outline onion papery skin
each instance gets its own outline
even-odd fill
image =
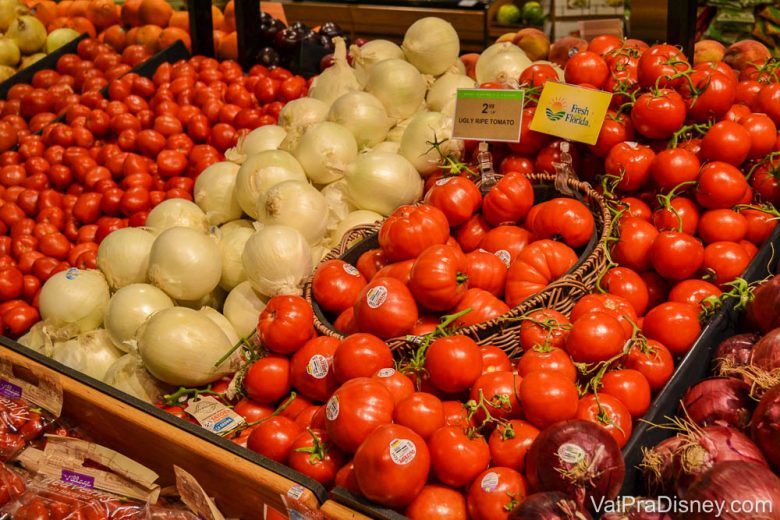
[[[721,371],[724,367],[737,368],[747,366],[750,362],[752,351],[760,336],[754,333],[741,333],[733,336],[725,340],[718,345],[715,356],[716,371]]]
[[[603,498],[610,500],[616,497],[622,485],[625,472],[625,465],[618,445],[614,438],[600,426],[584,420],[569,420],[554,424],[546,429],[535,439],[528,452],[526,463],[526,475],[533,491],[560,491],[574,497],[580,506],[590,506],[594,500],[597,504]]]
[[[718,520],[780,520],[780,478],[765,466],[756,463],[741,461],[727,461],[719,463],[695,481],[683,498],[689,503],[709,501],[725,504],[725,509],[722,515],[718,516]],[[694,511],[678,517],[687,520],[710,520],[715,517],[714,512]],[[735,512],[730,510],[731,504],[751,504],[765,508],[763,512]]]
[[[761,399],[754,413],[752,420],[752,436],[758,446],[776,471],[780,471],[780,384],[775,386],[765,393]]]
[[[520,505],[515,508],[509,516],[510,520],[525,520],[529,519],[542,520],[591,520],[592,516],[585,510],[577,505],[573,498],[563,493],[555,491],[535,493],[527,496]]]
[[[732,427],[745,432],[750,424],[750,419],[755,407],[755,402],[750,396],[750,385],[740,379],[720,377],[706,379],[689,388],[682,400],[682,406],[684,411],[695,424],[702,427],[714,425]]]

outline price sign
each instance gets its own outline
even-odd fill
[[[518,142],[520,136],[524,94],[523,90],[497,89],[458,89],[457,93],[453,134],[453,138],[486,141]]]
[[[530,125],[531,130],[559,137],[592,145],[596,143],[613,94],[602,91],[568,84],[548,81],[544,85],[535,113]]]

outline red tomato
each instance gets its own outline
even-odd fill
[[[415,392],[415,388],[411,379],[402,373],[391,368],[381,369],[370,377],[376,380],[386,388],[390,393],[395,404],[399,403],[402,400]]]
[[[249,398],[258,403],[265,404],[270,404],[278,401],[291,391],[290,368],[290,362],[286,357],[275,355],[269,355],[252,363],[246,372],[243,381],[244,389]]]
[[[578,200],[569,198],[555,198],[532,207],[526,218],[525,226],[537,239],[559,237],[570,247],[575,248],[583,246],[591,240],[595,227],[595,223],[593,215],[587,206]]]
[[[505,291],[506,302],[511,306],[515,306],[532,295],[542,290],[552,281],[559,278],[567,272],[578,260],[576,253],[565,244],[551,240],[539,240],[528,245],[518,256],[509,269]]]
[[[357,269],[366,280],[371,280],[381,268],[382,268],[389,263],[381,249],[371,249],[362,254],[359,258],[357,264]]]
[[[393,418],[395,423],[405,426],[411,429],[427,441],[431,434],[445,425],[444,410],[443,405],[440,399],[432,394],[421,392],[416,392],[397,402],[393,414]]]
[[[16,299],[21,297],[25,287],[25,282],[23,273],[15,267],[11,267],[0,270],[0,300],[5,301]]]
[[[532,239],[531,234],[529,231],[521,227],[513,225],[501,225],[487,231],[479,243],[479,249],[493,254],[500,259],[507,270],[510,266]]]
[[[686,111],[684,102],[681,96],[673,90],[667,89],[661,89],[656,93],[646,93],[638,96],[631,113],[631,120],[637,132],[650,139],[667,139],[675,132],[681,128],[685,120]]]
[[[443,518],[460,519],[467,518],[467,511],[466,500],[463,494],[453,489],[439,485],[431,484],[424,487],[413,501],[407,507],[404,514],[412,520],[426,520],[434,518]]]
[[[651,267],[651,253],[653,244],[659,233],[653,225],[643,219],[632,217],[620,219],[618,226],[618,233],[619,239],[612,248],[612,258],[620,265],[631,269],[637,272],[643,272]]]
[[[524,351],[529,351],[540,347],[543,349],[550,347],[563,347],[567,336],[570,329],[571,323],[565,315],[552,309],[541,309],[530,312],[522,322],[519,333],[519,342]]]
[[[292,420],[286,417],[278,415],[267,419],[257,425],[247,439],[247,448],[273,460],[283,464],[287,462],[295,440],[301,432],[301,428]]]
[[[271,298],[260,315],[257,330],[263,345],[273,352],[281,354],[290,354],[301,348],[313,335],[313,310],[306,300],[298,296],[290,296],[284,295]]]
[[[739,243],[727,241],[719,241],[708,245],[704,250],[704,257],[702,268],[705,272],[710,273],[714,275],[713,282],[720,287],[726,287],[729,282],[742,275],[750,262],[751,258],[747,252]]]
[[[444,426],[433,432],[428,441],[430,453],[431,468],[437,480],[452,487],[460,487],[470,484],[476,476],[486,469],[490,462],[490,450],[484,437],[480,435],[468,435],[463,429],[456,426]]]
[[[648,307],[649,299],[649,293],[646,284],[639,274],[629,268],[623,267],[614,267],[607,271],[601,281],[602,287],[610,294],[616,295],[626,299],[633,307],[637,316],[642,316]]]
[[[604,428],[615,440],[621,448],[628,442],[632,431],[632,416],[624,404],[616,397],[602,392],[597,395],[587,394],[580,399],[577,412],[576,418],[592,422]]]
[[[339,314],[354,304],[360,292],[366,284],[366,280],[356,268],[341,260],[335,259],[321,263],[318,267],[312,280],[312,290],[314,298],[321,307],[327,311]]]
[[[462,298],[467,288],[466,262],[465,257],[458,249],[447,245],[433,245],[423,251],[415,261],[411,270],[408,286],[416,301],[422,306],[431,310],[442,311],[454,307]]]
[[[449,225],[445,214],[437,208],[427,205],[420,206],[402,206],[394,211],[383,223],[379,233],[379,243],[387,258],[392,261],[397,261],[415,258],[430,245],[445,244],[449,235]]]
[[[411,429],[400,425],[388,424],[378,427],[369,435],[357,451],[354,460],[354,471],[358,486],[362,494],[370,500],[386,506],[398,508],[409,504],[419,495],[427,480],[431,462],[429,451],[423,439]]]
[[[670,85],[674,81],[682,83],[680,79],[673,80],[669,79],[676,74],[690,69],[690,65],[687,62],[686,58],[679,48],[665,44],[657,44],[652,46],[642,53],[638,63],[638,76],[639,82],[643,87],[648,88],[655,86],[664,87]]]
[[[528,493],[528,484],[523,475],[513,469],[502,467],[494,467],[486,470],[476,477],[469,488],[467,500],[469,515],[472,520],[491,520],[508,518],[511,512],[524,500]]]
[[[631,338],[633,331],[633,326],[638,322],[638,316],[630,302],[623,297],[607,293],[586,295],[577,301],[570,314],[570,318],[573,323],[583,316],[592,312],[603,312],[617,319],[623,328],[626,339]]]
[[[425,195],[425,202],[441,210],[447,218],[450,226],[457,226],[467,221],[482,206],[482,196],[479,190],[473,182],[465,177],[451,176],[437,180],[434,185]]]
[[[354,314],[356,323],[361,331],[374,334],[383,339],[400,336],[404,334],[412,328],[417,320],[418,314],[417,306],[409,289],[400,281],[390,277],[375,278],[364,287],[354,305]]]
[[[625,330],[618,319],[608,313],[596,311],[583,315],[573,323],[572,328],[566,340],[566,349],[575,362],[592,363],[607,361],[622,352],[627,338]]]
[[[293,354],[290,364],[290,374],[292,385],[305,397],[314,401],[324,402],[339,386],[333,370],[333,357],[339,345],[339,340],[329,336],[320,336],[306,342],[303,346]]]
[[[660,391],[666,383],[671,377],[674,371],[674,361],[672,355],[664,345],[654,340],[647,340],[645,345],[640,342],[634,342],[628,354],[624,360],[624,364],[625,368],[635,370],[641,373],[647,381],[653,393]]]
[[[607,372],[601,380],[601,394],[611,395],[621,401],[633,418],[638,418],[642,417],[650,406],[651,400],[651,392],[649,384],[642,373],[638,371],[630,369],[621,369]]]
[[[656,340],[666,346],[673,355],[681,355],[688,351],[697,339],[701,330],[701,326],[699,322],[699,307],[688,303],[666,302],[655,307],[648,312],[643,321],[642,332],[647,338]]]
[[[491,345],[485,345],[481,347],[482,363],[482,374],[499,371],[512,371],[512,364],[507,354],[501,348]]]
[[[700,219],[698,232],[700,237],[706,245],[718,241],[727,241],[738,242],[746,237],[748,226],[747,220],[742,214],[729,209],[715,209],[703,213]]]
[[[617,188],[629,192],[637,191],[646,184],[650,176],[650,169],[656,154],[649,147],[632,142],[623,142],[612,147],[606,157],[605,168],[606,173],[618,179]]]
[[[711,127],[707,132],[702,140],[701,155],[704,159],[711,161],[721,161],[734,166],[739,166],[744,162],[750,152],[751,144],[751,135],[745,127],[732,121],[720,121]]]
[[[523,420],[511,420],[506,424],[499,425],[491,434],[488,442],[490,450],[492,465],[509,468],[522,473],[525,467],[525,458],[527,451],[540,432],[536,427]]]
[[[530,126],[535,114],[535,107],[526,107],[522,113],[520,140],[516,143],[508,143],[509,149],[513,152],[531,156],[536,154],[546,145],[552,140],[549,135],[531,130]],[[517,170],[511,170],[517,172]]]
[[[734,102],[736,95],[736,82],[725,74],[719,71],[708,68],[701,70],[695,70],[689,75],[690,82],[684,81],[679,90],[686,102],[688,120],[699,123],[714,119],[718,119],[728,112]]]
[[[704,259],[704,248],[700,241],[690,234],[673,231],[663,231],[656,237],[651,249],[651,257],[652,265],[656,272],[668,280],[680,280],[691,277],[700,269]]]
[[[338,346],[333,356],[333,370],[336,380],[340,383],[359,377],[369,377],[383,368],[392,368],[394,364],[392,353],[385,342],[371,334],[357,333],[345,337]]]
[[[519,399],[522,404],[524,413],[528,421],[538,428],[542,429],[556,422],[573,418],[577,412],[578,393],[575,383],[559,372],[538,370],[528,374],[521,382],[519,392]]]
[[[771,152],[774,148],[775,142],[777,138],[777,127],[770,117],[764,114],[757,113],[748,115],[739,122],[749,133],[751,140],[750,148],[748,155],[748,159],[759,159]]]
[[[526,377],[529,374],[536,371],[550,371],[559,373],[574,383],[577,378],[577,370],[568,353],[563,349],[556,347],[537,347],[533,349],[526,351],[517,362],[517,374],[522,377]]]
[[[510,172],[499,180],[497,184],[493,186],[484,198],[482,213],[488,223],[494,226],[506,223],[515,223],[523,219],[534,204],[534,194],[532,185],[525,175],[517,172]]]
[[[481,214],[475,214],[463,224],[453,229],[453,235],[461,247],[463,251],[467,253],[477,249],[483,239],[490,229],[490,226]]]
[[[590,150],[599,157],[607,157],[611,149],[618,144],[634,140],[634,128],[627,114],[618,114],[614,111],[610,110],[607,115],[602,126],[596,144],[589,146]]]
[[[439,390],[449,393],[456,393],[470,388],[482,373],[482,359],[479,347],[474,341],[466,336],[456,335],[437,339],[430,344],[426,352],[425,361],[425,368],[429,375],[431,384]]]
[[[465,273],[468,278],[467,282],[469,287],[483,289],[498,297],[503,294],[507,273],[507,266],[496,254],[481,250],[477,250],[471,252],[466,255]]]
[[[606,82],[609,76],[609,69],[605,60],[599,54],[589,51],[582,51],[571,56],[567,62],[564,70],[565,80],[567,83],[578,84],[586,84],[597,89],[602,88]]]
[[[335,444],[343,450],[352,453],[356,451],[364,442],[371,432],[381,425],[390,423],[393,418],[394,399],[391,393],[377,378],[357,378],[347,382],[335,391],[325,406],[326,425],[328,433]]]

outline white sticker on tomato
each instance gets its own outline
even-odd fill
[[[372,288],[367,292],[366,296],[367,304],[371,309],[375,309],[379,307],[386,301],[388,292],[387,288],[383,286],[377,286]]]
[[[452,178],[453,177],[444,177],[439,179],[435,182],[436,187],[437,186],[442,186],[448,183],[449,183]]]
[[[308,374],[316,379],[323,379],[327,376],[329,369],[329,363],[328,358],[320,354],[315,354],[310,359],[307,365],[306,370],[307,374]]]
[[[506,250],[500,249],[502,250],[499,250],[494,253],[504,264],[507,268],[509,268],[511,263],[511,257],[510,253]]]
[[[485,474],[480,483],[480,486],[483,491],[487,493],[491,493],[497,489],[499,481],[499,477],[497,473],[493,472],[488,472],[490,473]]]
[[[337,396],[333,395],[327,402],[325,411],[326,419],[332,421],[336,419],[339,415],[339,400]]]
[[[352,276],[360,276],[360,273],[358,269],[354,266],[350,264],[346,263],[343,266],[343,270],[348,274]]]
[[[377,373],[377,376],[381,378],[385,378],[393,376],[395,374],[395,370],[392,368],[382,368],[384,369],[380,369]]]
[[[586,458],[586,454],[583,448],[578,445],[570,443],[565,443],[560,446],[557,451],[557,454],[560,460],[568,464],[578,464]]]
[[[389,445],[390,456],[393,462],[398,465],[405,465],[411,462],[416,457],[416,446],[411,440],[405,439],[393,439]]]

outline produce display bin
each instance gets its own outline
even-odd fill
[[[43,356],[5,337],[0,337],[0,352],[19,366],[56,379],[61,383],[64,395],[62,417],[83,428],[97,442],[117,451],[149,467],[160,475],[160,484],[164,486],[174,483],[173,465],[178,465],[193,475],[208,493],[216,499],[216,504],[225,515],[245,519],[260,518],[265,504],[283,512],[287,508],[281,496],[297,496],[295,502],[287,500],[288,505],[301,504],[308,511],[317,511],[328,496],[324,488],[315,481],[189,422],[185,421]]]
[[[80,42],[88,37],[88,34],[83,34],[50,54],[42,58],[30,66],[19,71],[9,78],[0,83],[0,99],[5,99],[10,88],[19,83],[31,83],[34,74],[42,70],[55,69],[60,57],[66,54],[75,53]]]
[[[637,467],[642,460],[642,449],[652,447],[673,434],[672,430],[655,427],[669,422],[668,417],[673,417],[679,409],[679,402],[689,387],[710,375],[712,357],[719,343],[737,333],[739,323],[740,311],[735,309],[736,301],[730,298],[714,315],[706,325],[694,345],[677,366],[672,377],[654,400],[644,417],[637,423],[630,440],[622,450],[626,466],[626,474],[620,495],[640,496],[645,494],[640,471]],[[777,264],[780,245],[780,226],[777,226],[768,240],[762,246],[744,273],[743,278],[749,282],[755,282],[772,275]]]

